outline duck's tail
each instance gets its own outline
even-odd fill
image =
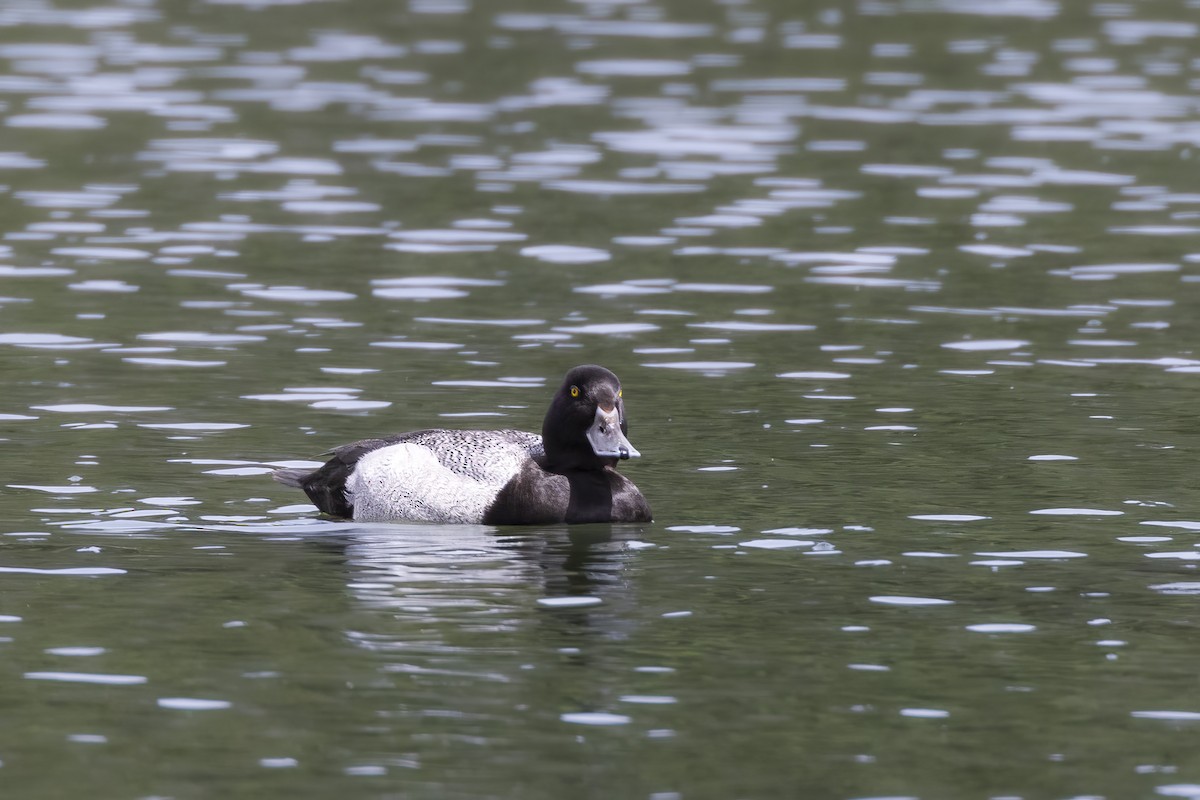
[[[288,468],[275,470],[272,474],[272,478],[276,481],[284,485],[295,488],[304,489],[303,483],[311,474],[311,470]]]

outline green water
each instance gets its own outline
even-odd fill
[[[1199,127],[1194,3],[782,3],[484,3],[480,2],[22,4],[0,7],[0,450],[0,783],[5,797],[722,798],[936,798],[1200,797],[1196,449],[1198,205],[1191,177]],[[271,469],[361,437],[434,426],[536,430],[560,375],[577,363],[602,363],[621,376],[637,459],[622,467],[655,508],[652,525],[515,528],[349,524],[320,519],[300,494],[269,481]]]

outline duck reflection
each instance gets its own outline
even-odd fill
[[[574,639],[579,633],[624,638],[621,608],[632,607],[627,569],[641,526],[607,525],[532,527],[498,532],[495,528],[472,525],[439,526],[435,537],[425,525],[339,525],[348,573],[347,587],[353,599],[364,609],[389,612],[386,625],[368,624],[375,630],[349,632],[356,643],[371,649],[431,649],[441,651],[495,646],[495,642],[474,640],[477,635],[500,632],[511,634],[544,626]],[[556,641],[560,648],[573,642]]]

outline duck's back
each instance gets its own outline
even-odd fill
[[[436,522],[479,523],[498,494],[532,458],[542,453],[541,436],[516,430],[482,431],[432,429],[407,433],[383,439],[367,439],[334,449],[329,462],[303,482],[302,487],[324,512],[363,521],[408,520]]]

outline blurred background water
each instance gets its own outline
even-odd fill
[[[807,798],[1200,797],[1197,448],[1200,81],[1197,1],[867,0],[805,4],[775,0],[438,0],[323,2],[296,0],[13,0],[0,5],[0,370],[0,781],[6,797]],[[431,426],[538,428],[550,394],[569,366],[601,362],[621,375],[638,459],[624,467],[656,509],[653,525],[501,528],[333,523],[267,474],[359,437]]]

